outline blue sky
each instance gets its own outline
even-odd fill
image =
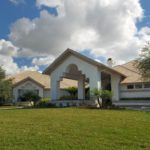
[[[142,7],[144,10],[144,14],[145,16],[142,21],[137,24],[137,26],[139,29],[144,26],[146,26],[150,27],[150,1],[148,0],[142,0],[140,1],[142,6]]]
[[[24,0],[26,1],[22,4],[17,4],[17,5],[13,3],[8,0],[2,0],[0,7],[0,12],[1,10],[0,16],[1,20],[0,31],[0,38],[3,38],[8,39],[8,35],[10,31],[10,27],[12,23],[13,23],[18,19],[24,17],[26,17],[32,19],[39,16],[40,12],[40,9],[36,7],[35,2],[35,0]],[[54,8],[43,7],[46,9],[52,14],[57,16],[56,9]]]
[[[1,0],[0,11],[1,11],[0,14],[1,21],[0,28],[0,38],[3,38],[8,39],[8,35],[10,30],[9,30],[12,23],[13,23],[18,19],[24,17],[26,17],[32,19],[39,16],[40,12],[40,9],[36,7],[35,2],[35,0],[25,0],[25,4],[21,4],[15,5],[8,0]],[[142,21],[137,24],[137,26],[139,29],[144,26],[149,26],[150,28],[150,1],[148,0],[140,0],[142,7],[143,8],[145,13],[145,17]],[[50,13],[55,15],[56,14],[56,10],[55,8],[51,8],[45,7]]]
[[[14,35],[18,35],[18,34],[16,34],[16,30],[18,29],[18,33],[24,29],[20,29],[17,28],[16,21],[23,18],[26,18],[31,22],[39,25],[40,19],[42,19],[42,15],[48,17],[51,15],[56,17],[60,14],[57,11],[57,5],[50,5],[46,3],[47,4],[41,4],[37,7],[37,1],[35,0],[1,0],[0,11],[0,17],[1,21],[0,26],[0,39],[4,39],[6,41],[10,41],[14,47],[16,47],[19,49],[24,49],[24,51],[29,48],[25,40],[25,45],[21,40],[22,36],[17,42],[13,39],[14,38],[9,36],[11,32]],[[106,62],[107,57],[106,56],[108,55],[105,49],[107,47],[109,48],[114,47],[110,45],[109,47],[104,45],[103,47],[97,46],[96,42],[89,38],[85,41],[84,42],[82,35],[78,38],[76,26],[73,29],[75,28],[76,32],[71,36],[71,39],[77,36],[78,40],[75,45],[74,42],[71,46],[74,45],[75,49],[81,53],[94,59],[98,60],[102,62]],[[43,47],[43,51],[42,53],[37,50],[38,54],[37,55],[35,51],[33,46],[30,46],[34,49],[29,50],[33,51],[27,55],[22,54],[18,54],[10,56],[8,57],[12,57],[12,61],[14,61],[10,63],[15,63],[19,69],[23,66],[29,67],[33,67],[36,65],[32,63],[34,58],[36,58],[35,64],[36,63],[41,63],[44,57],[46,59],[47,55],[50,55],[55,58],[56,57],[60,54],[60,51],[56,53],[54,51],[56,46],[56,49],[60,49],[57,46],[59,43],[56,43],[54,46],[52,42],[52,44],[54,49],[50,50],[50,52],[44,51],[45,47]],[[141,0],[140,2],[142,10],[143,8],[144,10],[144,16],[141,21],[137,21],[135,25],[136,25],[137,30],[139,31],[143,28],[150,28],[150,1],[148,0]],[[84,35],[88,34],[86,35],[94,36],[96,32],[93,32],[93,30],[88,31],[84,31],[84,28],[81,30],[80,26],[79,31],[83,31]],[[92,45],[83,47],[80,43],[83,39],[83,44],[84,43],[88,45],[87,40],[94,42],[91,44]],[[44,70],[48,63],[44,64],[42,64],[38,65],[38,70]],[[54,33],[49,35],[50,36],[56,36],[57,32],[60,28],[59,26]],[[122,57],[123,53],[120,53],[119,56],[114,56],[114,58]],[[50,17],[50,21],[47,23],[51,26],[52,19]],[[69,46],[71,45],[65,43],[65,47],[71,47]],[[101,50],[101,54],[100,52],[96,50],[97,47]],[[46,41],[40,41],[46,45]],[[91,46],[95,47],[95,50],[92,50]],[[12,25],[16,26],[16,28],[12,28]],[[86,27],[91,26],[87,23]],[[60,31],[61,35],[65,33]],[[93,25],[93,29],[96,30],[94,27],[94,23]],[[66,32],[66,34],[70,35],[71,34]],[[114,45],[117,45],[115,40]],[[36,17],[38,21],[34,21],[32,20],[36,20]],[[114,52],[112,50],[112,57]],[[0,65],[4,65],[2,63],[1,61]],[[46,55],[42,55],[43,52]],[[63,44],[61,43],[60,43],[61,46]],[[93,46],[93,43],[96,44]],[[19,36],[16,38],[20,37],[20,34]],[[59,37],[57,37],[60,41]],[[62,37],[62,41],[64,40]],[[36,41],[32,41],[35,42],[36,44]],[[78,21],[81,22],[81,20]],[[142,34],[143,36],[143,31]],[[44,36],[43,39],[45,38]],[[1,55],[1,50],[0,53]],[[119,59],[118,62],[120,61]]]

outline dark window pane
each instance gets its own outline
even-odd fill
[[[34,93],[37,95],[39,95],[39,90],[34,90]]]
[[[138,89],[142,88],[142,84],[135,84],[135,88]]]
[[[132,83],[131,85],[127,85],[127,89],[133,89],[134,87],[134,85]]]
[[[150,88],[150,83],[145,83],[144,86],[144,88]]]

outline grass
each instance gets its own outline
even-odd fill
[[[138,111],[116,110],[100,110],[90,109],[68,108],[61,109],[33,109],[11,110],[0,110],[0,150],[71,150],[82,150],[80,149],[87,150],[138,150],[142,149],[149,150],[150,148],[150,113],[142,112]]]
[[[0,106],[0,109],[7,108],[8,109],[12,109],[17,107],[15,106]]]

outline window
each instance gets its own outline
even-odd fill
[[[150,88],[150,83],[145,83],[144,86],[144,88]]]
[[[19,97],[23,95],[24,94],[24,90],[23,89],[19,89],[18,91],[18,95]]]
[[[23,95],[24,93],[28,92],[32,92],[37,95],[39,95],[39,90],[35,90],[37,89],[33,90],[23,89],[18,89],[18,95],[19,97]]]
[[[39,90],[34,90],[34,93],[37,95],[39,95]]]
[[[127,89],[134,89],[134,85],[132,84],[128,85],[127,84]]]
[[[142,84],[135,84],[135,88],[137,89],[141,89],[142,88]]]

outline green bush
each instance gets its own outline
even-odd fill
[[[50,97],[46,98],[42,98],[40,101],[44,103],[49,103],[50,101]]]
[[[63,95],[65,96],[61,96],[60,99],[61,100],[77,100],[78,99],[77,96],[67,95]]]
[[[89,88],[85,88],[85,99],[89,100],[90,98],[90,88],[88,87]]]
[[[63,90],[67,91],[71,96],[77,96],[78,89],[76,88],[78,87],[69,87]]]
[[[50,102],[50,98],[43,98],[38,102],[37,106],[40,107],[48,107],[48,106]]]
[[[110,105],[112,105],[112,101],[111,100],[112,96],[112,92],[108,90],[103,90],[95,88],[95,90],[94,88],[91,92],[91,95],[94,95],[92,96],[96,98],[98,103],[100,107],[106,107]],[[102,99],[102,102],[99,100]]]
[[[27,101],[31,101],[29,102],[33,101],[34,103],[34,107],[36,103],[36,102],[40,100],[42,98],[40,96],[31,91],[27,91],[29,92],[25,92],[22,96],[21,95],[19,99],[24,102]]]
[[[101,93],[101,98],[104,99],[108,99],[109,97],[109,100],[112,96],[112,92],[107,90],[102,90]]]

